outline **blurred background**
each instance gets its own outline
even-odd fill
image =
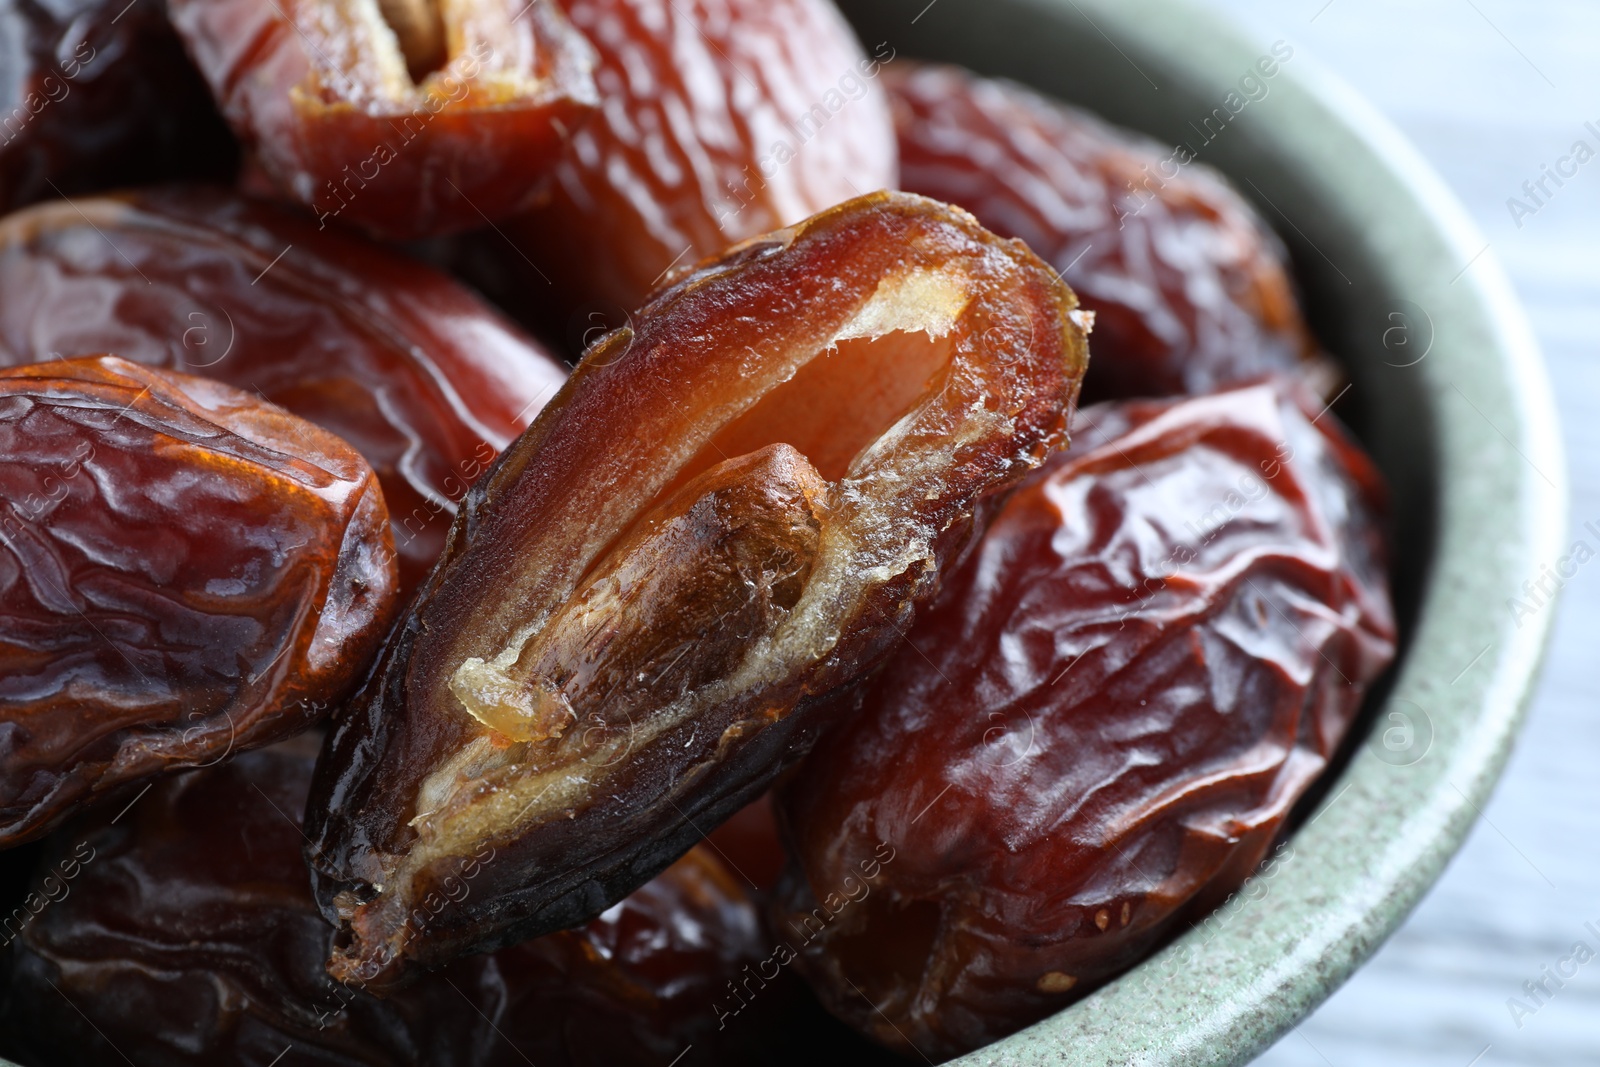
[[[1394,938],[1314,1015],[1257,1061],[1259,1067],[1570,1065],[1600,1063],[1600,957],[1581,963],[1586,950],[1600,954],[1600,719],[1596,712],[1596,635],[1600,630],[1600,566],[1582,567],[1566,584],[1542,681],[1510,767],[1460,855]],[[1572,0],[1205,0],[1265,43],[1281,38],[1295,46],[1295,62],[1317,63],[1351,83],[1403,131],[1461,198],[1515,284],[1544,351],[1562,415],[1572,493],[1570,539],[1600,549],[1600,359],[1600,158],[1590,160],[1562,185],[1537,183],[1581,139],[1600,149],[1600,4]]]

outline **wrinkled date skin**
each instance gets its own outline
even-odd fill
[[[895,52],[886,44],[867,57],[829,0],[569,0],[566,9],[601,57],[595,78],[605,107],[575,136],[541,205],[504,228],[543,272],[535,275],[517,255],[502,256],[503,270],[519,273],[523,299],[551,297],[562,312],[605,301],[631,312],[669,270],[719,253],[730,244],[792,224],[851,197],[897,186],[892,121],[877,75]]]
[[[459,499],[564,381],[566,369],[468,291],[442,275],[361,239],[317,228],[271,206],[207,189],[171,189],[39,206],[0,221],[0,366],[46,361],[56,353],[109,351],[130,360],[210,377],[253,392],[339,435],[359,450],[377,471],[391,515],[403,586],[413,589],[438,557]]]
[[[701,847],[587,926],[458,963],[386,1001],[332,982],[323,968],[331,932],[311,899],[298,824],[311,775],[317,740],[308,735],[157,786],[112,826],[105,819],[69,825],[43,858],[32,892],[5,922],[5,937],[18,945],[0,1025],[25,1062],[126,1065],[125,1055],[144,1067],[269,1067],[292,1045],[286,1064],[478,1067],[665,1065],[693,1043],[689,1064],[728,1050],[730,1028],[719,1034],[712,1004],[733,977],[768,951],[757,910],[719,860]],[[494,856],[488,849],[448,883],[451,900],[470,897]]]
[[[77,806],[154,775],[222,760],[234,752],[282,738],[320,718],[358,681],[398,609],[396,573],[383,498],[369,465],[343,441],[247,393],[202,379],[104,357],[60,361],[0,372],[0,708],[0,848],[40,835]]]
[[[893,103],[904,189],[964,206],[995,232],[1022,239],[1063,274],[1095,319],[1094,360],[1084,386],[1085,401],[1200,393],[1276,370],[1296,373],[1329,397],[1337,388],[1338,372],[1318,351],[1302,320],[1281,244],[1217,172],[1157,144],[1009,82],[983,78],[955,67],[901,62],[886,70],[884,81]]]
[[[1084,329],[1070,291],[1019,242],[999,241],[964,213],[919,197],[884,192],[852,201],[685,272],[621,329],[592,348],[558,397],[467,497],[444,554],[366,688],[329,738],[310,806],[311,858],[325,911],[343,930],[330,966],[337,978],[388,987],[414,962],[427,966],[585,920],[642,883],[765,789],[829,719],[830,696],[878,664],[934,589],[941,565],[968,537],[978,499],[1013,484],[1063,440],[1086,358]],[[418,933],[407,918],[452,867],[487,843],[499,857],[465,905]]]
[[[228,180],[236,166],[237,148],[167,19],[164,0],[142,0],[131,7],[126,0],[0,0],[0,214],[39,200],[175,178]]]
[[[894,659],[865,694],[860,714],[816,748],[781,799],[780,816],[800,864],[785,875],[779,923],[809,930],[799,963],[832,1012],[889,1047],[943,1057],[978,1047],[1041,1017],[1136,961],[1184,918],[1215,905],[1258,867],[1295,802],[1328,763],[1369,685],[1392,658],[1395,636],[1375,517],[1381,492],[1373,466],[1325,416],[1316,427],[1284,388],[1260,383],[1189,400],[1099,405],[1080,412],[1072,454],[1058,456],[1013,495]],[[840,904],[841,887],[881,841],[896,850],[867,901]]]
[[[567,137],[596,107],[593,51],[552,0],[534,4],[503,0],[169,0],[175,24],[233,127],[280,189],[327,221],[335,218],[396,239],[420,238],[453,232],[503,218],[527,204],[560,156]]]

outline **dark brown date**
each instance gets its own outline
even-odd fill
[[[386,248],[315,226],[268,205],[198,188],[158,190],[37,207],[0,221],[0,366],[46,361],[56,353],[111,352],[134,361],[210,377],[259,394],[344,438],[375,468],[389,506],[404,589],[412,589],[438,556],[458,500],[566,378],[563,367],[461,285]]]
[[[165,0],[0,0],[0,214],[39,200],[176,178],[227,180],[236,165],[237,149],[201,78],[189,62],[167,18]]]
[[[1324,413],[1314,424],[1299,405],[1311,395],[1266,382],[1181,401],[1101,405],[1081,411],[1073,453],[1056,457],[1015,493],[864,698],[860,713],[819,745],[782,796],[779,810],[799,863],[785,875],[778,926],[808,930],[799,964],[832,1011],[887,1046],[938,1058],[978,1047],[1041,1017],[1135,962],[1183,919],[1217,903],[1254,871],[1285,826],[1286,815],[1333,755],[1368,686],[1392,658],[1395,636],[1376,521],[1381,493],[1374,467]],[[843,898],[858,865],[883,841],[896,852],[868,897],[856,904]]]
[[[594,53],[553,1],[481,0],[170,0],[173,21],[235,130],[285,195],[311,208],[323,223],[335,218],[395,238],[419,238],[480,226],[525,207],[559,157],[567,137],[598,103],[592,76]]]
[[[878,664],[935,588],[941,566],[968,537],[979,498],[1013,484],[1063,440],[1085,361],[1085,335],[1071,292],[1019,242],[999,241],[963,213],[922,198],[887,192],[852,201],[682,273],[624,328],[596,343],[552,404],[468,496],[443,555],[370,682],[330,737],[310,807],[311,856],[325,913],[342,927],[331,968],[338,978],[391,987],[413,963],[427,966],[585,920],[656,874],[702,835],[759,795],[829,720],[830,696]],[[465,906],[418,933],[408,917],[454,863],[488,844],[499,856]]]
[[[28,898],[3,921],[4,940],[17,943],[0,1022],[10,1053],[29,1063],[158,1067],[295,1067],[306,1064],[441,1067],[663,1067],[694,1046],[682,1064],[726,1061],[735,1027],[719,1027],[714,1004],[736,978],[770,951],[757,909],[717,858],[701,847],[588,925],[453,965],[386,1001],[334,983],[323,969],[332,930],[318,914],[310,893],[299,828],[317,744],[309,735],[159,785],[118,820],[73,824],[51,842]],[[494,854],[487,849],[451,878],[437,908],[470,898]]]
[[[0,372],[0,760],[0,848],[40,835],[77,807],[158,774],[211,763],[303,729],[346,695],[370,662],[398,605],[395,566],[383,498],[369,466],[347,443],[254,396],[207,380],[106,357],[58,361]]]
[[[521,285],[540,298],[554,291],[563,312],[586,302],[609,302],[632,311],[672,267],[692,264],[738,241],[794,223],[853,196],[897,186],[893,129],[877,73],[894,52],[884,45],[869,59],[829,0],[568,0],[567,10],[600,55],[596,78],[605,107],[573,139],[539,207],[504,228],[543,271],[526,274]],[[526,264],[514,255],[504,257],[506,270],[526,272]]]
[[[1094,359],[1085,384],[1085,401],[1204,392],[1275,370],[1295,372],[1330,397],[1339,373],[1318,351],[1301,318],[1282,245],[1218,173],[1196,162],[1188,146],[1172,150],[1007,81],[982,78],[959,68],[906,62],[887,69],[884,80],[893,104],[904,188],[966,207],[995,232],[1022,240],[1058,269],[1096,317]]]

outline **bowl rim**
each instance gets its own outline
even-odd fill
[[[1340,79],[1298,53],[1272,80],[1279,105],[1255,113],[1254,139],[1271,144],[1298,179],[1359,222],[1365,243],[1384,266],[1382,283],[1426,308],[1437,330],[1428,357],[1414,365],[1433,420],[1436,489],[1433,551],[1413,627],[1377,719],[1428,736],[1414,760],[1379,751],[1379,732],[1356,751],[1275,862],[1207,919],[1119,978],[1036,1025],[949,1062],[962,1065],[1137,1064],[1141,1067],[1227,1067],[1247,1063],[1299,1023],[1349,977],[1403,922],[1463,843],[1505,766],[1528,704],[1556,612],[1550,603],[1525,625],[1508,608],[1545,562],[1554,565],[1567,535],[1566,470],[1554,399],[1536,341],[1509,281],[1469,214],[1425,159],[1381,113]],[[1267,51],[1266,45],[1199,0],[1010,0],[1045,21],[1076,23],[1089,43],[1097,33],[1149,82],[1145,69],[1187,84],[1228,85]],[[947,0],[940,32],[961,32],[950,16],[979,5]],[[1256,205],[1274,222],[1276,208],[1257,187]],[[1337,804],[1343,817],[1321,820]]]

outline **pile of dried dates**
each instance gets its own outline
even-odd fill
[[[1034,1023],[1123,972],[1235,892],[1272,854],[1395,653],[1382,478],[1329,406],[1343,383],[1301,318],[1284,248],[1225,179],[1190,159],[1168,177],[1157,145],[1018,86],[859,42],[828,0],[0,0],[0,633],[0,1052],[25,1065],[657,1065],[942,1060]]]

